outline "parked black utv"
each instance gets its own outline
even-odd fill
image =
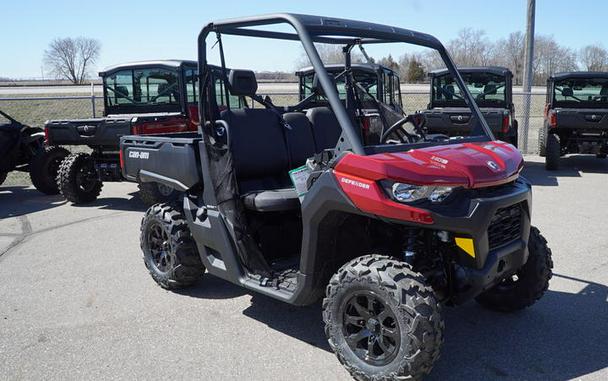
[[[366,142],[380,141],[384,124],[392,124],[405,117],[403,109],[399,77],[396,72],[385,66],[369,62],[367,63],[353,63],[348,71],[343,64],[325,65],[325,69],[332,76],[337,88],[339,97],[342,102],[346,102],[347,98],[346,76],[350,73],[357,81],[354,86],[353,93],[361,104],[360,116],[363,127],[362,133]],[[299,82],[299,103],[292,107],[288,107],[287,110],[317,107],[328,107],[329,103],[321,88],[313,67],[307,67],[295,72]],[[360,46],[362,53],[367,57],[365,50]]]
[[[545,165],[548,170],[558,169],[560,157],[570,153],[581,154],[594,154],[597,158],[606,159],[608,152],[608,72],[565,72],[552,75],[547,82],[547,97],[543,127],[539,131],[538,142],[540,156],[545,156]]]
[[[480,109],[493,134],[500,140],[510,143],[517,148],[518,142],[518,123],[516,119],[512,97],[512,74],[509,69],[502,67],[462,67],[458,70]],[[431,85],[430,101],[424,114],[426,118],[426,128],[429,133],[438,133],[450,136],[462,136],[468,134],[472,126],[471,115],[462,95],[455,84],[454,79],[447,70],[440,70],[429,73]]]
[[[41,192],[51,195],[59,193],[55,180],[60,163],[70,152],[60,147],[45,147],[44,140],[44,131],[40,128],[27,126],[19,122],[6,113],[0,111],[0,185],[4,182],[9,172],[16,171],[29,172],[32,183]]]

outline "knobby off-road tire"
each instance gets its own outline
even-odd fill
[[[545,160],[545,166],[547,170],[557,170],[559,167],[559,162],[561,154],[561,149],[559,136],[555,134],[549,134],[547,137],[547,141],[545,151],[546,155]]]
[[[0,185],[2,185],[6,179],[8,174],[7,172],[0,172]]]
[[[149,208],[142,220],[140,231],[140,244],[143,254],[143,260],[153,279],[162,287],[166,289],[177,289],[192,285],[199,281],[206,269],[202,263],[195,243],[192,238],[186,222],[182,214],[168,204],[156,204]]]
[[[323,303],[323,319],[325,323],[325,331],[329,344],[339,360],[356,380],[369,380],[420,379],[431,371],[434,362],[438,359],[443,339],[444,324],[440,306],[431,287],[427,285],[423,276],[412,270],[409,265],[381,255],[368,255],[354,259],[342,267],[330,280]]]
[[[180,193],[177,190],[155,182],[146,182],[138,181],[138,186],[139,190],[138,194],[143,203],[147,206],[151,206],[158,203],[171,203],[177,199]]]
[[[41,192],[50,195],[54,195],[59,194],[59,188],[57,182],[57,175],[62,161],[71,153],[62,147],[56,146],[45,146],[41,151],[34,155],[30,162],[29,169],[30,178],[35,188]]]
[[[57,181],[60,193],[69,201],[75,204],[85,203],[94,201],[99,196],[103,184],[97,177],[93,158],[89,155],[85,153],[76,153],[68,156],[62,162],[58,172]]]
[[[516,276],[508,278],[501,283],[481,294],[476,298],[477,302],[483,306],[490,309],[503,312],[511,312],[523,309],[532,305],[542,297],[548,288],[552,273],[553,264],[551,251],[547,244],[547,242],[536,227],[532,227],[528,244],[529,254],[528,260],[524,266],[517,272]]]
[[[546,156],[545,135],[545,128],[541,127],[538,132],[538,146],[539,156],[544,157]]]

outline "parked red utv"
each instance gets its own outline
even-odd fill
[[[119,161],[119,138],[124,135],[144,135],[196,131],[198,123],[198,112],[195,100],[196,91],[195,76],[197,69],[197,61],[167,60],[128,63],[110,67],[99,73],[104,85],[104,115],[100,118],[69,120],[51,120],[45,124],[47,143],[52,146],[87,146],[93,151],[89,153],[81,152],[72,154],[61,162],[56,182],[60,192],[69,201],[76,204],[94,201],[99,195],[104,182],[123,181]],[[138,179],[133,179],[139,183],[139,195],[144,203],[151,205],[157,202],[174,200],[177,196],[177,191],[158,183],[143,182]]]
[[[202,118],[200,133],[175,136],[122,136],[123,176],[132,179],[142,176],[184,192],[181,206],[153,205],[142,219],[140,240],[146,267],[158,285],[170,289],[188,286],[198,282],[205,271],[243,287],[291,304],[306,305],[323,298],[323,318],[330,347],[353,377],[363,380],[419,379],[430,372],[440,353],[444,329],[442,306],[460,304],[473,298],[484,306],[501,311],[517,311],[535,303],[547,289],[552,267],[551,252],[539,231],[531,225],[531,186],[520,174],[523,164],[522,156],[512,145],[496,141],[443,45],[430,35],[388,26],[357,21],[292,14],[277,14],[208,23],[199,36],[199,111]],[[357,44],[388,44],[407,43],[433,49],[441,55],[477,122],[470,137],[426,136],[417,115],[409,115],[384,128],[380,141],[370,144],[362,133],[364,115],[354,93],[358,81],[350,69],[350,51]],[[221,108],[208,75],[207,47],[214,45],[223,63],[223,35],[300,41],[313,65],[315,76],[329,105],[281,110],[256,94],[257,84],[253,71],[221,68],[225,73],[223,86],[232,93],[266,105],[248,109],[224,96]],[[344,53],[346,99],[343,103],[314,45],[321,42],[341,46]],[[288,24],[296,33],[276,32],[276,24]]]

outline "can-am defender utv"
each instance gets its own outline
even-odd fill
[[[502,67],[459,67],[458,71],[473,96],[494,136],[517,147],[518,133],[518,124],[516,120],[512,95],[512,74],[509,69]],[[430,91],[430,101],[424,113],[426,120],[426,130],[431,133],[441,133],[450,136],[458,136],[471,130],[470,124],[471,114],[462,94],[448,70],[444,69],[429,73],[431,86]]]
[[[538,142],[540,155],[545,157],[546,168],[550,170],[558,169],[560,157],[569,153],[588,154],[595,154],[597,158],[606,159],[608,152],[608,72],[566,72],[555,74],[547,79],[547,97],[545,109],[543,126],[539,131]]]
[[[32,183],[40,192],[50,195],[59,193],[55,180],[60,163],[70,152],[60,147],[46,147],[44,143],[45,137],[42,128],[28,126],[19,122],[4,112],[0,111],[0,185],[5,181],[9,172],[16,171],[29,172]]]
[[[103,81],[104,97],[104,115],[100,118],[69,120],[50,120],[45,125],[48,144],[54,146],[87,146],[92,149],[91,153],[78,152],[72,154],[62,161],[56,181],[62,195],[71,203],[85,203],[94,201],[100,193],[103,182],[123,181],[119,161],[119,136],[136,134],[141,135],[192,131],[196,131],[198,120],[198,111],[194,97],[197,90],[194,80],[197,67],[196,61],[167,60],[128,63],[112,66],[99,73]],[[143,202],[149,205],[159,202],[173,200],[178,195],[176,191],[161,184],[145,182],[135,179],[139,186],[139,195]]]
[[[177,136],[128,136],[120,138],[126,178],[146,177],[184,192],[181,206],[158,204],[148,209],[142,221],[140,240],[146,267],[157,284],[169,289],[193,285],[206,272],[271,297],[299,306],[313,303],[323,296],[323,318],[329,343],[341,362],[355,378],[365,380],[418,379],[429,373],[440,352],[444,328],[442,305],[457,305],[474,298],[484,306],[501,311],[515,311],[534,304],[547,289],[552,267],[551,253],[539,231],[531,225],[531,185],[519,175],[523,165],[522,155],[511,144],[495,141],[479,109],[442,44],[430,35],[388,26],[357,21],[293,14],[277,14],[208,23],[199,36],[200,133]],[[474,127],[471,136],[451,138],[425,134],[418,117],[409,115],[385,127],[379,142],[369,144],[364,137],[356,80],[349,71],[351,50],[356,44],[407,43],[435,49],[442,57],[471,110]],[[234,95],[245,96],[267,107],[245,108],[213,95],[207,60],[208,36],[224,64],[222,35],[230,35],[300,41],[315,69],[316,81],[330,106],[302,108],[300,104],[281,110],[257,95],[256,75],[250,70],[227,70],[222,85]],[[344,104],[313,43],[336,44],[343,47],[347,95]],[[289,24],[296,33],[276,32],[276,24]]]

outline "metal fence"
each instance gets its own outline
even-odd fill
[[[23,123],[34,126],[42,126],[45,121],[55,119],[72,119],[97,117],[103,115],[103,98],[91,88],[91,95],[41,96],[31,96],[14,97],[0,96],[0,109],[12,116]],[[545,93],[531,93],[530,98],[530,116],[522,115],[523,106],[526,96],[521,92],[515,92],[513,96],[517,119],[519,123],[520,133],[520,147],[523,147],[521,143],[526,140],[529,153],[537,153],[538,130],[543,125],[543,113],[545,98]],[[406,112],[410,113],[426,108],[429,101],[429,91],[411,91],[405,90],[402,94],[402,101]],[[279,106],[292,105],[298,102],[298,92],[276,92],[268,91],[260,95],[269,95],[275,104]],[[7,184],[29,184],[29,178],[28,174],[17,172],[12,172],[7,180]],[[525,117],[529,117],[529,127],[527,137],[523,129]],[[84,147],[67,147],[75,151],[82,151]]]

